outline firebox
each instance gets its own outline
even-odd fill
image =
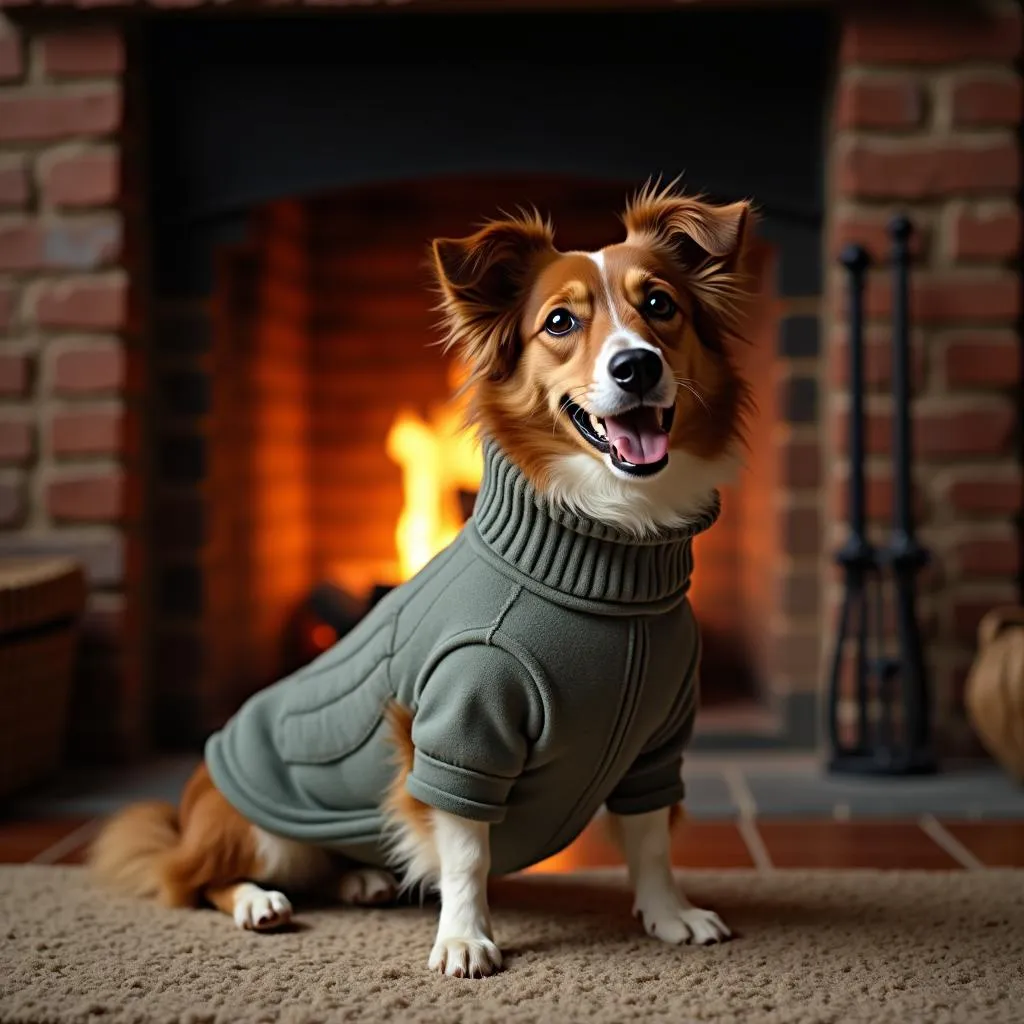
[[[788,744],[813,742],[813,707],[777,686],[777,668],[787,657],[773,635],[773,604],[786,583],[791,557],[772,510],[780,499],[777,448],[792,423],[817,419],[814,396],[788,386],[779,357],[798,358],[820,294],[822,133],[829,23],[823,13],[800,11],[760,13],[637,11],[628,16],[584,13],[347,15],[344,19],[153,21],[146,26],[154,331],[151,508],[154,722],[164,744],[192,743],[222,722],[243,699],[334,640],[332,624],[310,612],[309,596],[325,584],[344,597],[349,616],[419,568],[462,525],[480,477],[479,454],[464,432],[455,392],[460,368],[440,352],[426,257],[431,237],[463,235],[503,209],[534,205],[554,219],[559,248],[594,249],[622,237],[618,215],[627,195],[651,175],[683,176],[688,187],[721,201],[752,196],[760,211],[756,273],[761,284],[737,356],[753,384],[758,407],[744,469],[723,495],[723,518],[697,545],[693,600],[705,636],[704,704],[759,710],[756,730]]]

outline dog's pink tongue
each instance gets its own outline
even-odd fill
[[[604,422],[609,443],[615,448],[620,459],[636,465],[654,464],[665,456],[668,446],[668,436],[661,428],[659,411],[651,407],[641,407],[619,417],[607,417]]]

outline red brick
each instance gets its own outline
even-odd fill
[[[125,358],[123,348],[116,344],[96,345],[68,348],[54,354],[52,366],[52,387],[56,393],[64,395],[79,395],[116,392],[123,387],[125,379]]]
[[[870,391],[890,388],[892,377],[892,355],[890,330],[872,326],[865,331],[863,351],[863,371],[865,387]],[[831,354],[831,378],[834,385],[847,388],[850,379],[849,366],[850,355],[848,345],[846,327],[841,327],[834,330]],[[925,347],[916,339],[912,339],[910,353],[912,390],[916,392],[922,389],[925,383]]]
[[[0,95],[0,142],[64,139],[68,136],[106,134],[115,131],[121,123],[121,97],[119,89],[113,86],[93,86],[73,92],[48,93],[44,94],[16,92]]]
[[[952,100],[953,124],[959,127],[1003,125],[1012,126],[1019,124],[1022,117],[1022,83],[1020,77],[1012,73],[996,74],[976,72],[958,78],[953,85]]]
[[[891,471],[873,467],[865,475],[865,492],[864,496],[865,512],[868,519],[883,522],[891,522],[894,499],[894,487]],[[837,520],[845,522],[848,518],[850,495],[848,472],[836,480],[832,489],[833,505],[833,514]],[[927,505],[924,494],[920,488],[912,485],[911,492],[912,513],[916,521],[922,521],[926,517]]]
[[[956,194],[973,194],[1010,191],[1017,189],[1020,179],[1020,149],[1011,138],[965,142],[936,142],[929,139],[887,140],[852,140],[837,149],[837,185],[840,193],[852,197],[899,200],[944,198]]]
[[[960,542],[956,547],[956,557],[961,573],[976,576],[1015,577],[1020,567],[1020,543],[1018,538],[1011,536],[999,538],[977,538]]]
[[[39,165],[39,181],[43,200],[47,205],[80,207],[110,204],[117,199],[120,187],[120,163],[118,151],[108,147],[74,153],[60,152],[41,158]]]
[[[25,66],[22,41],[19,35],[7,24],[0,26],[0,81],[13,81],[23,77]]]
[[[17,293],[18,289],[14,286],[0,283],[0,332],[6,331],[11,325],[13,321]]]
[[[117,471],[102,474],[52,479],[47,488],[47,510],[54,520],[84,522],[117,521],[124,517],[124,476]]]
[[[23,522],[27,508],[24,483],[20,477],[13,479],[5,476],[0,479],[0,528],[13,528],[18,526]]]
[[[995,471],[987,467],[959,467],[950,474],[945,485],[945,496],[954,511],[961,515],[971,515],[1016,516],[1024,505],[1024,484],[1019,466],[1011,466]]]
[[[1011,402],[993,396],[976,404],[957,403],[948,409],[914,409],[912,416],[912,441],[915,458],[927,458],[1001,455],[1011,451],[1016,421],[1016,412]],[[892,448],[892,416],[890,411],[874,409],[866,412],[864,425],[866,454],[888,454]],[[836,412],[834,429],[838,452],[847,453],[849,446],[849,418],[847,412]]]
[[[30,196],[28,174],[24,158],[20,156],[0,156],[0,207],[17,208],[22,208],[26,206]]]
[[[1010,401],[997,401],[993,398],[976,406],[916,413],[914,420],[914,454],[922,459],[1002,455],[1012,451],[1018,411]]]
[[[841,213],[833,222],[831,247],[834,257],[838,258],[846,245],[857,244],[867,249],[874,265],[889,263],[892,244],[889,228],[890,217],[858,211]],[[918,257],[928,249],[931,231],[929,225],[915,224],[915,229],[910,238],[910,253]]]
[[[1004,335],[992,340],[984,335],[973,337],[968,334],[958,335],[947,344],[944,354],[944,370],[948,389],[983,387],[1016,388],[1021,384],[1021,363],[1020,340],[1009,331]]]
[[[791,507],[779,510],[779,531],[782,548],[786,555],[794,557],[819,554],[821,539],[821,522],[817,507]]]
[[[0,397],[22,397],[28,392],[30,379],[31,365],[29,356],[18,353],[6,353],[0,352]]]
[[[847,76],[839,88],[835,117],[837,127],[842,129],[865,128],[890,129],[907,129],[917,127],[923,119],[924,109],[923,90],[918,82],[906,76],[866,77]]]
[[[951,224],[951,247],[953,258],[960,260],[999,260],[1014,259],[1018,256],[1021,245],[1021,212],[1018,206],[987,211],[960,210],[956,213]]]
[[[799,572],[791,571],[786,573],[780,583],[778,607],[783,614],[796,617],[817,614],[821,606],[821,582],[817,572]]]
[[[821,456],[820,445],[814,441],[796,441],[792,440],[781,445],[779,452],[780,486],[794,489],[818,487],[821,477]]]
[[[43,66],[46,74],[56,77],[69,76],[118,75],[124,70],[124,50],[120,32],[109,29],[79,29],[74,31],[48,35],[42,41],[42,52]]]
[[[911,321],[916,324],[940,325],[962,322],[1014,322],[1020,314],[1021,292],[1019,276],[1011,271],[992,270],[986,271],[965,269],[937,273],[917,272],[912,274],[910,291]],[[888,274],[871,274],[868,278],[865,294],[865,313],[870,318],[889,319],[892,308],[892,280]],[[846,302],[846,296],[843,292],[841,301]]]
[[[1021,27],[1019,14],[1013,10],[991,13],[980,10],[954,10],[951,5],[944,11],[896,11],[851,10],[845,22],[841,46],[841,63],[932,65],[974,60],[1011,60],[1019,54]]]
[[[74,327],[92,329],[115,329],[124,325],[126,312],[126,285],[123,278],[101,279],[84,278],[46,284],[37,293],[35,305],[35,319],[40,326],[54,328]]]
[[[34,432],[32,424],[22,418],[8,415],[4,415],[0,411],[0,464],[21,464],[30,460],[34,452]]]
[[[771,638],[771,660],[772,670],[784,676],[810,678],[817,677],[821,666],[821,635],[818,630],[811,634],[794,629],[786,629],[775,633]]]
[[[18,219],[9,221],[0,221],[0,271],[19,271],[37,269],[43,265],[43,235],[37,220]]]
[[[53,454],[59,457],[72,457],[111,454],[121,454],[124,414],[117,408],[85,411],[62,411],[54,414],[50,429],[50,443]]]

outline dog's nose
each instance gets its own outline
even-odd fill
[[[643,348],[631,348],[618,353],[609,360],[609,371],[611,376],[622,389],[641,397],[657,384],[661,378],[663,370],[662,359],[658,353]]]

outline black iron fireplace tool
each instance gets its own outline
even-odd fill
[[[831,666],[828,700],[828,716],[832,754],[829,767],[833,772],[896,775],[933,772],[936,768],[931,741],[929,692],[915,607],[916,577],[930,555],[915,539],[911,503],[911,466],[908,293],[910,221],[899,216],[889,225],[893,244],[892,376],[893,410],[893,520],[889,544],[878,548],[868,542],[865,527],[864,447],[864,361],[863,306],[865,273],[871,262],[862,246],[847,246],[840,259],[849,276],[850,430],[849,537],[835,557],[844,572],[844,591]],[[853,666],[854,712],[850,730],[841,728],[843,665]],[[885,593],[892,592],[896,629],[895,645],[885,644]]]

